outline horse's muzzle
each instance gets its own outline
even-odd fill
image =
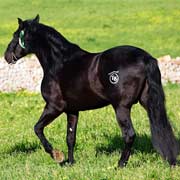
[[[18,59],[14,53],[15,52],[5,52],[5,53],[4,57],[8,64],[15,64],[16,63]]]

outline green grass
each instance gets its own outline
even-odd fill
[[[0,179],[15,180],[26,179],[39,180],[43,179],[74,180],[143,180],[147,179],[162,180],[179,179],[180,175],[180,165],[173,169],[170,169],[168,163],[162,160],[159,154],[155,152],[151,144],[149,125],[148,119],[144,110],[138,105],[134,106],[132,113],[133,123],[137,133],[137,137],[133,149],[133,153],[126,168],[122,169],[116,169],[119,155],[123,147],[120,130],[115,119],[114,113],[111,107],[107,107],[102,109],[80,113],[75,151],[76,164],[71,167],[67,166],[61,167],[52,160],[44,151],[33,131],[33,127],[40,115],[44,106],[44,102],[39,94],[31,94],[24,92],[17,93],[0,93]],[[180,1],[178,0],[114,0],[56,0],[52,1],[46,0],[0,0],[0,55],[2,56],[12,36],[17,27],[17,17],[24,19],[34,17],[39,12],[42,22],[54,27],[64,35],[68,39],[83,48],[92,52],[99,51],[118,45],[128,44],[141,47],[157,57],[167,54],[174,56],[179,56],[180,48],[179,44],[180,40],[179,31],[180,33]],[[165,88],[167,103],[168,114],[171,120],[176,135],[180,140],[180,113],[179,108],[180,86],[169,84]],[[62,150],[67,156],[66,135],[66,117],[63,115],[45,129],[45,133],[48,138],[55,148]]]
[[[53,2],[48,0],[0,0],[0,15],[1,19],[0,32],[0,54],[2,56],[11,38],[13,33],[17,27],[17,17],[20,17],[24,19],[35,17],[38,12],[41,17],[41,22],[54,27],[62,33],[67,38],[75,43],[79,44],[84,49],[95,52],[104,50],[114,46],[128,44],[141,47],[151,53],[155,58],[169,53],[172,56],[179,56],[180,48],[179,44],[180,40],[179,31],[180,33],[180,1],[178,0],[130,0],[54,0]]]
[[[64,180],[120,180],[142,180],[149,179],[162,180],[179,179],[180,175],[180,165],[171,170],[167,162],[163,161],[158,153],[152,148],[150,137],[149,123],[145,112],[140,105],[135,105],[132,111],[132,119],[137,135],[135,143],[133,147],[133,153],[126,168],[122,169],[116,169],[119,156],[119,152],[121,152],[123,147],[123,143],[121,138],[121,134],[115,118],[114,112],[110,106],[105,108],[91,111],[81,112],[78,125],[77,138],[77,143],[75,149],[75,154],[76,164],[71,167],[69,166],[61,167],[52,160],[49,155],[45,153],[38,139],[34,133],[33,128],[39,117],[42,111],[44,104],[40,94],[30,94],[23,92],[16,93],[0,93],[0,149],[0,179],[17,180],[23,179],[26,180],[30,179],[45,180],[57,179]],[[180,85],[176,85],[168,84],[165,88],[167,103],[167,111],[172,123],[176,135],[180,140],[180,114],[179,107]],[[62,115],[45,129],[45,133],[48,138],[55,148],[63,151],[67,158],[66,133],[66,116]]]

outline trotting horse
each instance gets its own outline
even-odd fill
[[[140,48],[129,46],[123,46],[115,47],[99,53],[90,53],[82,49],[78,46],[70,42],[52,27],[39,23],[39,14],[33,19],[24,21],[18,18],[19,27],[14,33],[13,38],[9,44],[5,53],[5,59],[9,64],[13,64],[19,59],[31,53],[36,55],[43,69],[44,75],[41,86],[42,95],[46,103],[44,110],[38,122],[34,127],[34,131],[40,140],[46,152],[50,154],[53,159],[60,163],[64,160],[63,153],[53,148],[46,138],[43,132],[44,128],[65,111],[67,115],[67,132],[68,162],[73,164],[74,160],[73,151],[76,139],[76,131],[79,111],[100,108],[111,104],[115,112],[118,123],[121,129],[125,146],[118,164],[121,167],[125,166],[128,161],[133,143],[135,139],[135,133],[130,116],[131,106],[138,102],[145,108],[149,117],[151,129],[153,145],[162,156],[162,157],[168,161],[170,165],[175,165],[179,149],[178,145],[167,117],[165,106],[165,98],[161,82],[161,75],[157,64],[157,60]]]

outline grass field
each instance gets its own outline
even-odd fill
[[[17,180],[23,179],[42,180],[46,179],[92,180],[122,180],[126,179],[137,180],[143,180],[147,179],[162,180],[179,179],[180,175],[180,165],[171,170],[167,162],[163,161],[158,153],[156,153],[151,144],[149,125],[148,119],[145,112],[139,105],[135,105],[132,111],[132,117],[137,136],[133,149],[133,153],[126,168],[122,169],[116,169],[120,151],[122,151],[123,145],[119,128],[115,119],[114,113],[111,107],[107,107],[102,109],[91,111],[81,112],[78,126],[77,139],[77,143],[75,149],[75,154],[76,164],[71,167],[69,166],[61,167],[52,160],[49,155],[45,153],[36,136],[33,131],[33,127],[41,114],[44,103],[39,94],[31,94],[23,92],[7,94],[0,93],[0,115],[1,113],[0,123],[0,179]],[[179,107],[180,85],[167,85],[165,88],[168,113],[177,137],[180,139],[180,114]],[[55,148],[62,150],[67,158],[66,133],[66,117],[63,115],[46,128],[45,133],[48,138]]]
[[[17,27],[17,16],[25,19],[34,17],[38,13],[40,14],[42,22],[54,27],[62,33],[68,39],[78,44],[83,48],[90,51],[100,51],[114,46],[128,44],[138,46],[145,49],[156,57],[168,54],[174,57],[179,56],[180,48],[179,44],[180,40],[179,31],[180,33],[180,1],[178,0],[130,0],[54,0],[53,2],[48,0],[14,0],[16,1],[8,0],[0,0],[0,55],[3,55],[5,49],[12,36],[12,34]]]
[[[122,150],[123,144],[120,131],[116,121],[114,113],[111,107],[107,107],[102,109],[80,113],[77,136],[77,143],[75,149],[75,155],[76,163],[73,167],[67,166],[61,167],[52,160],[44,151],[33,131],[34,124],[37,122],[44,106],[44,102],[39,94],[31,94],[24,92],[17,93],[0,93],[0,180],[50,180],[54,179],[61,180],[142,180],[150,179],[159,180],[176,180],[180,179],[180,159],[177,167],[170,169],[168,163],[162,160],[160,156],[153,148],[151,142],[149,124],[145,111],[138,105],[134,106],[132,113],[132,118],[137,135],[133,149],[133,153],[126,168],[122,169],[117,169],[117,163],[119,158],[119,154]],[[54,27],[62,33],[66,38],[79,45],[83,48],[92,52],[99,51],[118,45],[128,44],[140,47],[150,52],[155,58],[169,53],[172,57],[179,56],[180,48],[180,38],[179,34],[180,30],[180,0],[174,0],[100,0],[56,0],[52,1],[48,0],[0,0],[0,56],[3,56],[6,47],[11,38],[13,33],[17,27],[17,16],[23,19],[35,17],[38,12],[41,17],[42,22]],[[180,89],[180,85],[176,85],[168,84],[165,88],[167,103],[168,114],[171,120],[174,131],[180,141],[180,113],[179,109]],[[45,133],[48,138],[55,148],[63,151],[67,157],[66,134],[66,116],[63,115],[46,128]]]

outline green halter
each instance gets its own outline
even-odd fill
[[[24,49],[25,49],[24,36],[24,30],[21,30],[19,36],[19,45]]]

